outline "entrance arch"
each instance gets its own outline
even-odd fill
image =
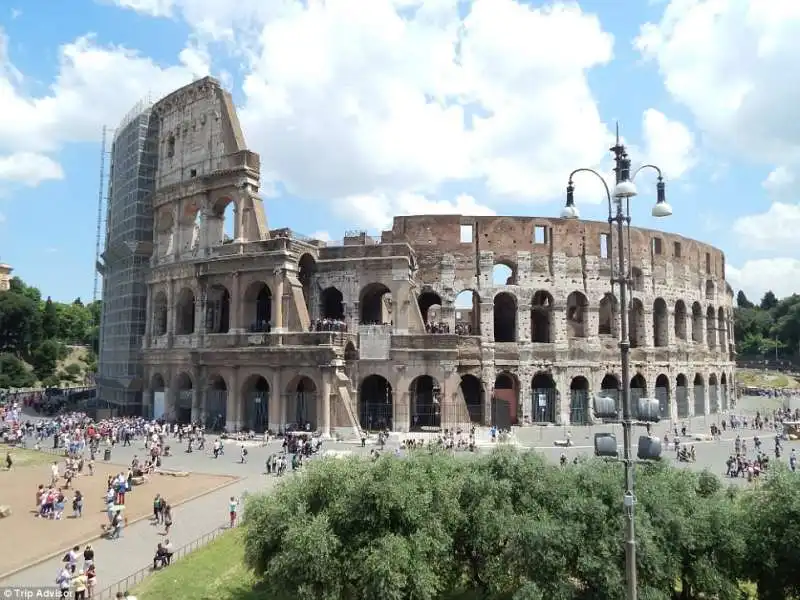
[[[494,340],[497,342],[515,342],[517,339],[517,304],[516,299],[512,294],[505,292],[501,292],[495,296],[493,304],[494,320]]]
[[[187,424],[191,422],[191,412],[194,395],[194,385],[192,379],[188,373],[184,372],[177,375],[175,387],[176,391],[175,407],[168,407],[165,418],[170,419],[174,419],[182,424]]]
[[[542,290],[538,290],[533,296],[531,304],[531,341],[534,343],[550,343],[553,341],[552,336],[552,325],[554,301],[552,296],[549,292]]]
[[[244,298],[244,311],[245,323],[249,330],[255,332],[270,332],[272,324],[272,294],[269,287],[265,282],[257,281],[250,284],[245,291]]]
[[[429,375],[421,375],[412,381],[409,388],[412,412],[412,428],[419,430],[437,430],[441,428],[441,390],[437,381]]]
[[[360,323],[363,325],[378,325],[387,324],[391,322],[392,297],[390,289],[385,285],[381,283],[369,283],[362,291],[360,297]]]
[[[589,402],[589,382],[587,378],[582,376],[575,376],[570,383],[570,423],[573,425],[586,425],[590,424]]]
[[[728,398],[728,385],[726,373],[722,373],[720,380],[720,387],[721,409],[724,412],[728,410],[729,401]]]
[[[247,429],[256,433],[263,433],[267,431],[269,427],[269,411],[270,387],[266,378],[260,375],[252,375],[245,382],[242,389],[244,398],[244,427]]]
[[[231,298],[230,293],[227,288],[219,284],[215,284],[208,290],[207,309],[206,317],[208,332],[214,334],[219,334],[228,333],[231,324],[230,319]]]
[[[421,293],[418,298],[418,305],[422,316],[423,322],[426,326],[438,323],[441,319],[442,298],[438,294],[430,290],[426,290]]]
[[[694,388],[694,416],[701,416],[705,415],[705,384],[704,379],[700,373],[696,373],[693,384]]]
[[[313,283],[317,267],[315,259],[311,254],[305,253],[300,258],[298,262],[298,279],[302,287],[303,294],[307,310],[310,312],[312,304],[312,297]]]
[[[381,375],[373,374],[364,378],[359,389],[359,420],[362,430],[373,431],[392,430],[393,426],[393,399],[392,388],[388,380]]]
[[[601,382],[601,395],[606,397],[613,398],[618,412],[620,415],[622,410],[621,401],[621,395],[620,391],[621,387],[619,379],[614,375],[610,373],[606,374]]]
[[[321,308],[322,318],[334,320],[343,321],[345,316],[344,313],[343,295],[341,291],[335,287],[328,287],[321,292]]]
[[[287,418],[288,424],[297,430],[315,431],[317,426],[317,412],[316,408],[317,390],[315,383],[308,376],[297,376],[287,387],[288,396],[287,407]]]
[[[639,373],[635,374],[630,381],[630,394],[631,416],[634,418],[638,418],[638,400],[647,396],[647,386],[645,378]]]
[[[176,335],[189,335],[195,333],[195,310],[196,304],[194,292],[189,288],[183,288],[178,295],[175,317],[176,318],[175,331]]]
[[[689,406],[689,400],[688,379],[683,373],[677,375],[676,380],[676,394],[677,416],[680,419],[688,418],[690,413]]]
[[[480,335],[481,330],[480,323],[481,319],[480,310],[480,298],[477,292],[473,290],[463,290],[456,296],[455,305],[456,314],[455,333],[459,335]]]
[[[160,419],[164,417],[166,408],[165,404],[166,400],[166,385],[164,377],[159,373],[155,373],[150,377],[149,389],[151,392],[151,404],[145,407],[146,415],[153,419]]]
[[[498,374],[495,381],[492,399],[492,405],[491,424],[499,428],[506,429],[516,422],[516,409],[518,402],[518,384],[515,377],[511,373],[504,372]]]
[[[208,430],[216,432],[225,429],[227,418],[227,409],[228,389],[225,381],[221,376],[217,375],[209,379],[206,394],[205,425]]]
[[[662,419],[668,419],[670,416],[670,385],[668,376],[662,373],[656,379],[654,391],[655,398],[659,400],[659,414]]]
[[[531,414],[534,422],[547,423],[555,423],[557,419],[557,392],[556,385],[551,375],[545,372],[538,372],[532,379],[531,387],[532,393],[532,401]]]
[[[477,425],[482,425],[484,421],[484,392],[482,382],[475,376],[470,374],[462,375],[460,386],[470,418],[470,422]]]
[[[719,411],[719,397],[718,382],[716,374],[711,373],[709,376],[708,385],[710,414],[717,414]]]

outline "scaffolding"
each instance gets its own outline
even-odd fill
[[[97,266],[102,270],[102,314],[100,330],[100,345],[97,383],[99,400],[133,415],[141,405],[143,369],[141,358],[142,338],[145,334],[147,291],[146,280],[153,243],[153,217],[152,204],[157,164],[157,120],[151,117],[151,103],[144,99],[127,115],[116,130],[111,147],[105,226],[105,246]]]
[[[109,131],[104,125],[102,129],[100,164],[100,169],[98,193],[98,201],[96,223],[95,264],[95,271],[92,302],[98,301],[98,294],[100,290],[100,280],[103,267],[101,260],[103,251],[103,244],[105,232],[105,219],[107,208],[108,174],[106,168],[108,156],[107,145],[107,135]]]

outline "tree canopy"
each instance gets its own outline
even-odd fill
[[[83,379],[83,373],[96,371],[96,357],[101,307],[99,301],[84,305],[80,298],[71,303],[54,302],[49,296],[44,299],[39,289],[27,285],[19,277],[11,279],[9,291],[0,292],[0,388],[29,387],[38,383],[52,387],[64,382],[80,383]],[[58,370],[58,363],[68,355],[67,345],[87,346],[91,349],[83,365],[69,365],[62,370]]]
[[[286,481],[275,494],[248,497],[244,516],[246,561],[263,579],[268,598],[285,599],[355,600],[365,598],[392,600],[622,600],[625,588],[621,465],[593,460],[565,467],[552,466],[537,454],[503,450],[472,459],[425,453],[405,458],[384,457],[373,463],[360,460],[330,460],[310,465],[305,473]],[[726,489],[714,475],[656,464],[637,468],[637,537],[640,598],[651,600],[742,599],[741,581],[757,582],[761,599],[786,598],[795,593],[797,560],[793,554],[800,532],[800,484],[796,477],[779,469],[757,490]],[[785,504],[775,510],[770,508],[777,499]]]
[[[780,358],[790,358],[800,353],[800,295],[796,294],[778,300],[773,292],[768,291],[757,305],[751,302],[743,292],[739,291],[737,295],[737,306],[734,312],[734,333],[736,341],[737,351],[741,356],[774,358],[776,354]]]

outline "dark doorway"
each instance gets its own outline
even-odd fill
[[[412,383],[409,390],[412,398],[412,428],[419,430],[439,430],[441,426],[441,391],[439,385],[433,377],[424,375],[416,378]]]
[[[508,428],[515,422],[516,412],[517,394],[515,381],[508,373],[501,373],[496,377],[492,399],[492,415],[491,424],[496,427],[502,429]]]
[[[341,291],[334,287],[329,287],[322,291],[321,301],[322,309],[322,317],[329,319],[343,321],[344,317],[343,295]]]
[[[468,412],[469,412],[470,422],[476,425],[482,425],[484,421],[483,415],[484,413],[483,387],[481,381],[474,375],[467,374],[461,377],[460,385],[465,401]]]
[[[391,430],[393,425],[393,402],[391,385],[383,376],[373,374],[363,380],[359,394],[359,419],[362,429],[369,431]]]
[[[245,426],[250,430],[256,433],[263,433],[269,428],[269,420],[268,416],[270,389],[267,380],[261,376],[255,376],[245,388]]]
[[[555,423],[557,420],[557,391],[555,383],[552,377],[549,373],[538,373],[533,377],[531,386],[532,396],[532,407],[531,414],[534,422],[545,423]]]

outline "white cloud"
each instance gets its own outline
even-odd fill
[[[695,142],[693,134],[684,124],[667,118],[663,113],[651,108],[646,110],[643,114],[644,158],[649,162],[655,164],[661,168],[666,178],[679,178],[694,166],[696,161],[694,156]]]
[[[797,193],[796,187],[797,179],[796,175],[791,170],[784,166],[779,166],[769,173],[762,185],[773,197],[780,198]]]
[[[312,239],[327,242],[332,240],[331,234],[327,231],[323,230],[318,230],[320,231],[316,231],[308,236]]]
[[[42,181],[63,179],[64,173],[60,165],[46,155],[27,152],[23,152],[5,156],[0,156],[0,181],[21,182],[32,187],[39,185]]]
[[[166,17],[171,16],[174,4],[173,0],[111,0],[119,7],[133,10],[154,17]]]
[[[800,228],[800,205],[774,202],[767,211],[763,213],[739,217],[734,223],[733,228],[734,232],[742,237],[742,241],[746,248],[755,250],[770,251],[779,251],[792,254],[797,254],[800,247],[797,243],[798,235]]]
[[[800,293],[800,260],[792,258],[783,257],[748,260],[739,269],[729,265],[726,270],[726,277],[736,291],[742,289],[751,300],[761,298],[766,291],[771,290],[780,298],[796,293]]]

